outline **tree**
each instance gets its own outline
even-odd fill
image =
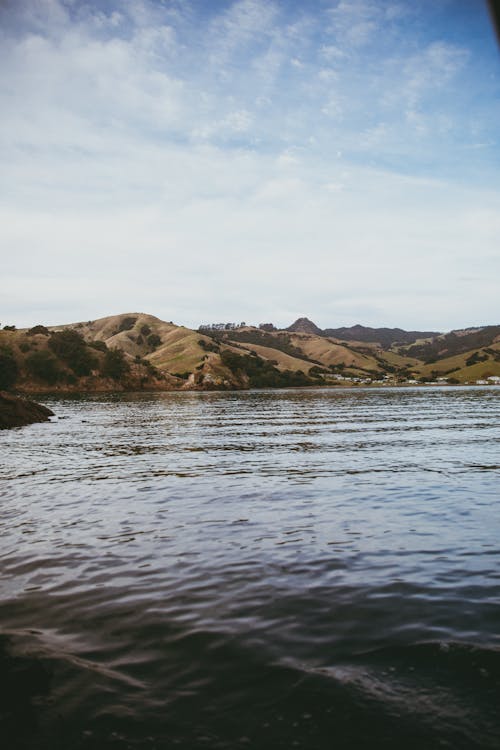
[[[34,352],[27,357],[26,362],[26,366],[29,373],[36,378],[44,381],[51,385],[55,384],[62,376],[62,371],[56,358],[52,353],[46,350],[43,350]]]
[[[221,354],[222,363],[235,374],[243,373],[247,376],[249,386],[258,388],[265,387],[273,387],[278,388],[310,385],[314,382],[300,370],[296,371],[287,370],[283,372],[274,367],[271,362],[262,358],[255,354],[247,355],[239,355],[228,350],[224,350]]]
[[[51,350],[71,368],[77,376],[89,375],[92,369],[97,366],[97,361],[90,351],[81,334],[72,329],[66,329],[52,334],[49,340],[48,344]]]
[[[154,349],[159,346],[162,342],[160,336],[156,334],[152,334],[148,336],[147,341],[148,345],[153,349]]]
[[[105,356],[101,371],[103,376],[111,378],[115,380],[119,380],[130,371],[130,366],[126,360],[123,351],[116,349],[108,349]]]
[[[107,350],[107,346],[105,342],[101,340],[94,340],[88,344],[90,347],[94,349],[102,352],[106,352]]]
[[[41,325],[36,325],[28,330],[27,335],[30,336],[40,334],[47,336],[51,335],[50,334],[49,330],[45,326]]]
[[[125,317],[121,322],[119,326],[118,331],[121,332],[131,330],[134,326],[138,318],[134,317]]]
[[[215,343],[211,343],[206,341],[203,339],[199,339],[198,344],[203,350],[207,351],[216,352],[220,351],[220,345]]]
[[[0,389],[10,389],[16,381],[19,373],[19,369],[16,361],[11,351],[7,348],[0,349]]]

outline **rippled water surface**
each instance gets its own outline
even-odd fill
[[[10,748],[91,749],[108,748],[339,748],[498,748],[500,744],[500,388],[476,388],[267,391],[235,393],[170,393],[46,400],[57,416],[52,422],[1,433],[0,728]]]

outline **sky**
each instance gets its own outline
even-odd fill
[[[285,326],[306,315],[322,328],[357,324],[438,331],[500,323],[500,55],[485,1],[473,0],[0,0],[0,324],[23,326],[77,322],[125,312],[145,312],[182,325],[230,321]]]

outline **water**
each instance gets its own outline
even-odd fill
[[[498,748],[500,744],[500,566],[499,499],[500,388],[306,390],[229,393],[171,393],[60,399],[47,402],[59,418],[49,423],[0,433],[1,455],[0,700],[0,728],[9,748],[91,750],[103,748],[289,748],[355,750],[359,748]]]

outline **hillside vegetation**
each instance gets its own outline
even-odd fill
[[[197,331],[142,313],[127,313],[95,320],[51,327],[41,325],[19,330],[9,324],[0,331],[0,389],[13,389],[22,392],[204,389],[233,389],[255,387],[280,387],[314,385],[397,384],[421,382],[442,383],[493,382],[500,377],[500,326],[493,325],[450,332],[446,334],[398,329],[373,329],[361,326],[322,330],[306,318],[301,318],[283,331],[270,324],[257,327],[230,324],[207,327]]]

